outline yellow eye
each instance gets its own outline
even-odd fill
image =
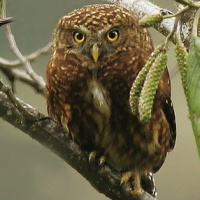
[[[116,30],[112,30],[107,33],[107,39],[112,42],[116,41],[118,39],[119,35],[119,31],[115,29]]]
[[[73,39],[74,37],[75,42],[80,43],[81,43],[85,40],[85,36],[81,33],[77,31],[76,30],[73,34]]]

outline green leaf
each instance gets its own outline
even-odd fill
[[[5,16],[5,11],[6,1],[4,0],[0,0],[0,18],[4,18],[5,17],[4,14]]]
[[[188,55],[187,66],[187,76],[188,100],[188,104],[190,116],[190,119],[192,123],[193,130],[195,137],[199,154],[200,156],[200,38],[196,36],[193,35],[191,38],[189,51]]]

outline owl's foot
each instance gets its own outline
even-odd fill
[[[121,177],[121,181],[120,183],[121,185],[125,185],[127,182],[131,182],[133,187],[133,190],[130,191],[131,194],[136,196],[140,196],[142,193],[140,181],[140,177],[138,173],[131,171],[123,173]]]
[[[129,181],[132,176],[132,172],[130,171],[128,172],[126,172],[122,174],[121,179],[120,185],[124,185]]]
[[[98,158],[98,166],[103,166],[106,160],[106,157],[104,155],[99,157],[98,153],[96,152],[98,151],[92,151],[89,155],[89,162],[92,163],[94,163]]]

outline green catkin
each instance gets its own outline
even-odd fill
[[[132,113],[136,115],[138,114],[138,105],[141,92],[142,89],[147,75],[152,65],[153,64],[160,53],[161,52],[162,52],[165,45],[164,43],[160,43],[162,44],[158,45],[145,65],[139,73],[132,85],[130,92],[130,95],[129,102]]]
[[[184,46],[182,45],[177,45],[175,49],[175,54],[179,68],[182,84],[187,101],[188,100],[188,96],[187,79],[187,70],[186,66],[187,62],[187,58],[188,54]]]
[[[157,24],[158,23],[159,23],[163,20],[163,16],[160,14],[155,14],[153,15],[147,15],[143,17],[140,21],[140,25],[144,27],[151,27]]]
[[[166,50],[163,50],[157,57],[152,65],[152,66],[149,71],[145,80],[144,85],[142,89],[141,94],[139,99],[139,103],[138,107],[139,117],[140,121],[144,124],[148,123],[151,117],[152,110],[154,102],[155,95],[157,90],[160,79],[166,67],[167,63],[167,55]]]

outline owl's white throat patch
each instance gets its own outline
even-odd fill
[[[101,83],[98,82],[94,76],[92,79],[88,81],[88,89],[91,93],[89,94],[92,95],[93,103],[97,110],[104,115],[108,116],[109,114],[110,116],[110,102],[109,97],[106,91],[103,87]]]

